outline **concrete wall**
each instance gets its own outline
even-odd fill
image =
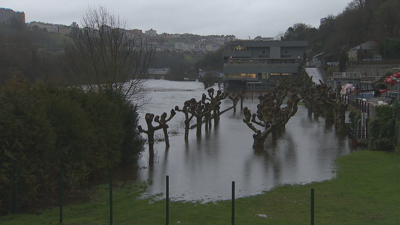
[[[383,75],[389,70],[390,70],[397,73],[400,68],[400,63],[396,64],[374,64],[356,65],[352,65],[350,61],[346,68],[346,72],[360,72],[362,76],[374,76],[379,77]],[[393,69],[393,68],[397,68],[397,71]]]

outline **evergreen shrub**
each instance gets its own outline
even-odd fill
[[[22,78],[18,77],[9,81],[7,85],[0,91],[0,191],[0,215],[6,214],[11,209],[12,175],[13,161],[6,155],[11,155],[17,159],[18,171],[18,206],[20,211],[38,204],[39,200],[50,193],[54,193],[59,187],[59,177],[60,167],[64,167],[64,185],[70,189],[78,189],[87,183],[90,178],[103,176],[111,169],[122,164],[133,163],[143,150],[144,141],[137,129],[138,119],[137,107],[127,100],[122,93],[117,93],[109,89],[103,89],[96,91],[90,90],[86,91],[80,88],[46,82],[41,82],[35,85],[30,84]]]
[[[370,122],[368,128],[369,147],[371,150],[386,151],[393,151],[397,143],[397,124],[395,114],[397,106],[398,108],[398,103],[395,103],[390,106],[386,105],[378,106],[377,105],[374,118]]]

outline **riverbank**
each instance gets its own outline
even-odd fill
[[[336,159],[337,171],[331,171],[338,173],[335,179],[303,185],[287,185],[275,188],[260,195],[237,199],[235,203],[235,223],[240,224],[310,224],[310,189],[315,188],[315,224],[396,224],[400,219],[400,197],[398,189],[400,185],[400,155],[393,153],[366,151],[358,151]],[[139,197],[145,185],[141,184],[126,183],[121,189],[122,183],[114,186],[113,193],[113,212],[114,224],[165,224],[165,200],[155,201],[153,197],[144,199]],[[220,201],[206,204],[195,203],[170,202],[170,224],[229,224],[231,220],[231,201]],[[109,224],[109,190],[107,184],[97,187],[91,203],[65,206],[63,216],[64,224]],[[56,224],[59,220],[59,207],[52,209],[44,210],[42,215],[11,215],[0,218],[0,224]],[[229,183],[227,189],[229,192]]]

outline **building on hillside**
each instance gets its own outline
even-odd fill
[[[227,48],[223,53],[224,65],[223,64],[224,80],[224,87],[226,91],[234,91],[238,89],[257,90],[273,90],[276,86],[279,78],[286,76],[296,77],[299,73],[299,67],[304,64],[306,52],[307,41],[253,41],[242,40],[231,42]]]
[[[57,25],[58,27],[58,34],[66,35],[70,34],[71,28],[71,26],[61,25]]]
[[[351,61],[378,61],[382,59],[381,55],[379,55],[378,50],[378,44],[373,41],[369,41],[353,48],[348,51],[348,60]]]
[[[54,33],[58,34],[58,26],[54,24],[40,22],[32,21],[34,22],[30,22],[30,29],[33,30],[37,29],[41,30],[45,32]]]
[[[149,68],[147,72],[147,73],[146,77],[152,79],[159,79],[163,78],[170,72],[170,68]]]
[[[223,78],[223,73],[218,71],[206,71],[199,69],[198,75],[199,73],[199,78],[203,77],[208,73],[218,78]]]
[[[145,31],[145,33],[147,36],[156,37],[157,35],[157,33],[155,29],[154,31],[151,27],[151,29],[147,31]]]
[[[165,33],[163,33],[159,36],[162,38],[168,38],[169,36],[169,34],[164,32]]]
[[[233,41],[237,40],[235,39],[237,38],[233,35],[228,35],[226,36],[225,37],[225,42],[227,43]]]
[[[321,18],[320,21],[320,26],[327,24],[327,18]]]
[[[142,30],[138,29],[134,29],[129,31],[131,32],[131,33],[134,37],[142,35]]]
[[[321,52],[323,53],[320,53],[312,57],[312,59],[307,61],[306,66],[311,67],[322,67],[322,66],[324,63],[324,58],[327,54],[325,52]]]
[[[0,23],[4,23],[9,24],[12,18],[16,18],[17,20],[22,22],[24,25],[26,22],[25,17],[25,13],[23,12],[13,11],[12,9],[4,8],[0,8]]]
[[[218,44],[208,44],[205,46],[205,50],[208,52],[214,52],[218,50],[221,46]]]
[[[180,42],[176,42],[175,45],[175,50],[182,51],[191,51],[195,49],[195,43],[188,43]]]
[[[254,38],[254,41],[272,41],[275,39],[272,37],[264,37],[258,36]]]
[[[170,38],[181,38],[181,34],[171,34],[167,37]]]

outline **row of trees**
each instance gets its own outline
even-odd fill
[[[149,162],[153,164],[154,158],[154,148],[153,148],[155,141],[154,137],[155,131],[162,129],[164,134],[164,139],[166,143],[166,149],[170,147],[168,133],[167,129],[169,128],[167,124],[175,115],[177,111],[183,113],[185,117],[184,121],[185,131],[184,140],[188,142],[189,130],[194,126],[191,126],[191,122],[194,117],[196,118],[195,126],[196,128],[196,135],[201,137],[202,126],[204,121],[206,131],[212,127],[212,120],[214,120],[214,125],[217,126],[219,122],[221,113],[220,110],[221,101],[227,97],[229,93],[223,93],[219,89],[216,93],[212,87],[207,91],[209,95],[203,94],[201,100],[197,101],[195,98],[185,101],[183,107],[176,106],[175,109],[172,109],[169,116],[165,112],[160,116],[149,113],[146,113],[145,118],[147,126],[147,130],[146,130],[140,126],[138,127],[140,132],[147,134],[149,147]],[[236,103],[234,106],[226,110],[228,110],[236,107]],[[154,127],[153,122],[159,123]]]
[[[167,113],[163,113],[161,117],[148,113],[145,117],[147,125],[147,131],[139,125],[139,130],[148,135],[150,162],[152,164],[154,157],[154,152],[153,148],[154,142],[154,133],[156,130],[163,129],[167,150],[169,146],[168,134],[167,129],[169,125],[165,124],[173,118],[177,111],[184,113],[185,117],[184,123],[185,127],[185,132],[184,139],[188,142],[188,135],[191,128],[191,120],[196,117],[196,135],[201,137],[202,124],[205,123],[205,130],[210,129],[212,125],[212,120],[214,120],[214,125],[217,126],[220,119],[220,106],[222,100],[229,96],[233,103],[232,107],[225,110],[223,112],[232,109],[236,110],[237,103],[241,99],[241,108],[244,114],[244,123],[256,133],[253,136],[254,139],[253,148],[263,148],[265,141],[270,133],[275,134],[284,129],[286,124],[297,111],[297,105],[300,99],[295,89],[283,86],[279,86],[272,92],[266,94],[259,97],[260,103],[257,107],[257,113],[252,114],[247,107],[243,109],[243,101],[245,95],[245,91],[241,90],[235,93],[222,93],[221,89],[215,93],[213,88],[208,89],[208,96],[204,93],[199,101],[193,98],[185,102],[183,107],[176,106],[174,111],[172,108],[170,115],[167,120]],[[286,106],[282,106],[283,101],[289,96]],[[253,124],[260,125],[264,129],[258,130]],[[152,126],[153,120],[158,123],[158,126]]]
[[[309,114],[314,114],[314,117],[318,118],[320,115],[325,117],[327,124],[335,124],[337,131],[343,133],[347,132],[347,127],[345,123],[345,113],[348,107],[348,105],[342,101],[340,92],[341,92],[342,87],[338,84],[335,93],[332,87],[325,84],[321,84],[314,87],[307,88],[303,88],[301,94],[302,98],[306,100],[306,105],[308,109]]]

